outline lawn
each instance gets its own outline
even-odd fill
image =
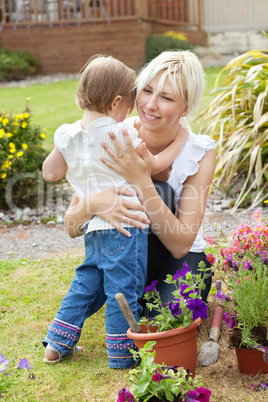
[[[73,257],[67,253],[61,253],[61,258],[46,259],[39,261],[23,260],[11,261],[0,261],[0,356],[2,352],[10,362],[9,369],[10,371],[21,358],[27,358],[33,367],[30,371],[14,369],[8,380],[14,381],[1,400],[11,402],[19,401],[36,402],[47,401],[64,402],[72,401],[109,402],[115,402],[120,388],[128,386],[125,377],[127,370],[109,370],[105,342],[105,312],[104,307],[85,322],[81,338],[79,344],[84,346],[84,352],[66,359],[55,365],[48,365],[43,362],[44,349],[41,343],[46,334],[47,329],[55,315],[74,275],[74,268],[82,262],[82,257]],[[221,350],[218,362],[211,366],[205,367],[197,366],[196,374],[201,375],[205,386],[213,391],[209,402],[262,402],[267,401],[266,391],[256,393],[252,391],[250,384],[257,385],[261,382],[267,383],[267,375],[257,376],[248,376],[238,372],[234,350],[229,348],[227,326],[223,325],[220,341]],[[209,306],[209,318],[204,321],[198,334],[198,349],[207,339],[213,306],[212,302]]]
[[[0,261],[0,351],[10,360],[9,371],[21,358],[27,358],[33,367],[29,372],[25,370],[16,370],[7,379],[13,382],[1,400],[6,401],[21,401],[34,402],[49,401],[62,402],[69,401],[116,402],[118,390],[127,385],[125,378],[126,371],[109,369],[105,341],[105,307],[86,321],[79,344],[86,348],[83,353],[66,359],[56,365],[46,365],[43,361],[44,349],[41,342],[60,305],[62,299],[68,290],[76,268],[82,261],[83,257],[73,257],[67,253],[61,253],[61,257],[36,261],[32,260]],[[81,117],[82,113],[74,103],[77,80],[49,84],[37,84],[23,88],[17,87],[0,89],[1,109],[9,109],[16,113],[23,111],[27,96],[31,98],[31,104],[33,123],[46,128],[47,136],[44,144],[49,151],[53,145],[53,135],[56,128],[64,122],[72,122]],[[198,366],[196,374],[203,376],[204,386],[212,390],[211,402],[251,402],[267,400],[267,391],[255,393],[250,387],[252,383],[256,385],[261,382],[267,383],[267,375],[257,376],[247,376],[239,373],[234,352],[228,345],[228,329],[224,325],[220,341],[221,351],[218,362],[214,366],[204,367]],[[199,110],[204,108],[212,98],[211,92],[215,78],[221,67],[206,68],[207,85]],[[198,348],[207,339],[212,314],[204,321],[198,335]],[[200,128],[200,122],[196,122],[192,125],[195,132]],[[213,304],[209,308],[211,313]]]
[[[36,84],[22,88],[20,87],[0,88],[0,110],[7,109],[15,113],[19,113],[24,110],[26,103],[26,98],[30,98],[30,105],[32,113],[32,120],[34,124],[39,125],[46,130],[47,137],[44,144],[47,149],[51,150],[53,146],[53,138],[55,130],[63,123],[71,123],[81,118],[82,112],[74,102],[78,80],[70,80],[61,82],[46,84]],[[207,84],[200,105],[200,111],[204,108],[214,96],[209,93],[212,91],[214,82],[217,74],[223,67],[211,67],[206,69],[205,68]],[[192,126],[195,132],[198,132],[201,122],[193,122]]]

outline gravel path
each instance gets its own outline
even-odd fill
[[[31,258],[35,260],[52,257],[56,254],[59,256],[69,253],[72,255],[82,255],[84,251],[83,236],[73,239],[68,236],[63,225],[56,225],[53,227],[45,225],[31,225],[27,226],[19,225],[7,228],[2,224],[0,227],[1,240],[0,245],[0,260],[14,259],[19,258]],[[242,223],[246,223],[254,225],[254,221],[252,216],[252,212],[231,214],[228,210],[218,213],[211,211],[207,211],[203,224],[203,228],[204,238],[209,235],[215,238],[219,236],[219,231],[222,230],[226,236],[230,236],[235,229]],[[217,229],[215,232],[215,223]]]

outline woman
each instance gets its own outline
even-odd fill
[[[209,189],[213,178],[216,160],[215,153],[213,149],[214,141],[206,136],[197,136],[192,133],[186,119],[199,104],[204,85],[203,70],[199,61],[193,53],[186,51],[177,52],[164,52],[148,64],[139,75],[137,85],[137,109],[139,116],[130,118],[149,150],[155,154],[166,148],[175,138],[178,132],[185,135],[182,125],[188,127],[189,135],[181,151],[173,163],[171,171],[164,172],[153,179],[167,181],[171,188],[162,182],[153,183],[150,173],[149,161],[145,149],[142,158],[135,152],[126,133],[125,136],[127,149],[111,134],[117,154],[103,144],[115,164],[102,160],[105,164],[120,174],[136,188],[151,224],[151,228],[155,235],[149,235],[149,249],[147,283],[158,279],[158,288],[164,301],[170,300],[170,288],[163,281],[168,273],[173,274],[181,267],[184,260],[195,273],[201,260],[209,267],[204,253],[205,245],[200,227],[203,219]],[[144,222],[142,216],[137,216],[132,210],[138,208],[129,201],[120,198],[120,194],[131,195],[127,190],[113,188],[85,200],[79,204],[75,195],[65,217],[65,225],[70,236],[75,237],[83,233],[81,226],[95,214],[109,222],[121,232],[126,234],[126,230],[119,224],[123,221],[140,228]],[[212,281],[208,280],[202,296],[206,301]],[[176,207],[172,206],[173,200],[172,188],[175,193]],[[162,198],[167,202],[166,206]]]
[[[169,288],[163,281],[167,274],[175,274],[185,260],[193,272],[197,272],[199,262],[203,261],[209,266],[204,253],[205,245],[200,228],[204,214],[207,197],[215,169],[215,153],[213,149],[214,142],[207,136],[197,136],[192,133],[185,119],[198,104],[201,97],[204,84],[203,70],[197,57],[191,52],[180,51],[176,52],[164,52],[145,67],[138,79],[137,109],[139,116],[130,119],[145,143],[141,155],[137,154],[133,147],[128,134],[124,133],[125,144],[120,144],[112,132],[111,135],[116,153],[103,143],[104,148],[113,160],[114,164],[104,159],[103,163],[117,172],[135,187],[143,206],[139,206],[131,201],[131,191],[113,187],[80,202],[75,195],[65,216],[65,222],[68,233],[72,237],[83,234],[82,226],[95,215],[111,224],[122,233],[127,235],[129,231],[121,226],[121,221],[137,227],[143,227],[146,219],[132,210],[145,210],[150,222],[153,233],[149,237],[149,251],[147,281],[158,280],[158,286],[163,302],[169,301],[171,297]],[[173,142],[178,134],[186,138],[183,147],[171,167],[153,179],[158,180],[155,187],[150,174],[150,165],[146,148],[155,155],[160,152]],[[90,312],[90,316],[105,303],[105,294],[101,288],[95,300],[94,308]],[[208,281],[202,297],[205,301],[212,282]],[[130,196],[129,200],[121,198],[121,194]],[[171,206],[175,197],[176,207]],[[188,133],[183,127],[187,127]],[[168,184],[164,183],[168,178]]]

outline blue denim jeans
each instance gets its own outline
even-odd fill
[[[71,284],[70,290],[63,300],[60,308],[53,322],[50,326],[46,337],[43,341],[44,347],[48,343],[63,355],[68,355],[79,340],[85,319],[98,311],[106,301],[106,342],[110,368],[128,368],[133,366],[135,362],[129,348],[135,349],[135,343],[127,338],[126,333],[129,326],[120,309],[115,299],[115,295],[119,292],[124,294],[137,321],[140,319],[142,308],[139,301],[142,297],[146,281],[147,265],[148,231],[135,228],[128,228],[133,237],[128,238],[115,229],[90,232],[85,235],[85,259],[82,265],[76,269],[76,275]]]

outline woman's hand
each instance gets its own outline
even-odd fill
[[[114,147],[116,151],[115,153],[105,142],[101,144],[105,150],[114,162],[113,163],[104,158],[99,158],[105,165],[113,170],[123,177],[131,184],[137,189],[140,189],[146,182],[151,181],[151,174],[150,159],[146,147],[145,143],[142,143],[140,147],[140,156],[136,151],[133,146],[132,142],[126,130],[122,130],[122,134],[123,133],[126,150],[114,134],[110,131],[109,135],[113,142]]]
[[[137,211],[145,212],[145,208],[142,205],[123,198],[119,195],[124,195],[130,197],[134,195],[131,191],[125,188],[119,188],[113,187],[96,194],[92,195],[79,202],[79,199],[74,195],[73,199],[65,215],[65,226],[69,236],[73,238],[82,235],[84,231],[81,228],[84,224],[95,216],[95,215],[114,226],[118,231],[129,237],[132,235],[121,224],[123,221],[135,227],[143,229],[151,222],[145,216],[138,213]]]
[[[145,212],[145,209],[142,205],[127,199],[120,197],[120,195],[124,195],[130,197],[134,195],[134,193],[127,189],[123,188],[112,187],[99,193],[94,196],[95,197],[94,204],[96,205],[95,210],[95,215],[102,219],[110,224],[120,232],[126,236],[131,237],[130,231],[129,233],[126,228],[121,225],[122,222],[126,223],[138,228],[143,229],[150,223],[149,219],[145,216],[137,213],[137,211]]]

